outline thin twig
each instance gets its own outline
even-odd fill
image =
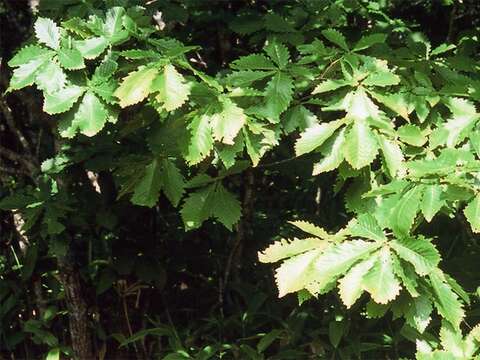
[[[452,41],[454,33],[454,24],[456,16],[457,10],[457,4],[455,3],[450,14],[449,24],[448,29],[446,40],[447,43],[453,42]]]

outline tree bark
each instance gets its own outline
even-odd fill
[[[89,360],[94,359],[90,334],[88,327],[88,307],[82,289],[82,282],[78,271],[68,256],[58,258],[59,275],[64,288],[67,307],[68,308],[70,333],[74,359],[77,360]]]

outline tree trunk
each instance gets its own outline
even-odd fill
[[[88,307],[82,289],[82,282],[78,271],[68,257],[69,256],[58,258],[59,275],[65,292],[65,298],[69,315],[69,322],[70,332],[73,354],[75,360],[89,360],[94,359],[90,334],[88,326]]]

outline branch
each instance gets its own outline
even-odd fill
[[[14,117],[10,108],[4,99],[0,97],[0,109],[1,109],[3,113],[8,126],[12,132],[14,132],[20,143],[25,151],[27,151],[30,155],[32,154],[31,150],[30,145],[25,137],[18,127],[16,127],[14,119]]]
[[[15,152],[0,145],[0,155],[2,155],[6,158],[14,162],[22,164],[25,168],[28,174],[31,176],[38,170],[38,166],[32,158],[27,159],[26,157],[19,154]]]

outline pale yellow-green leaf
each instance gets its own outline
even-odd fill
[[[328,243],[317,238],[311,238],[301,239],[295,238],[292,240],[283,239],[276,241],[263,251],[258,253],[258,257],[260,262],[265,263],[271,263],[276,262],[283,259],[292,257],[313,249],[321,249],[328,245]]]
[[[358,300],[364,291],[362,287],[362,279],[374,264],[376,260],[376,256],[372,256],[351,268],[347,274],[343,278],[339,280],[338,288],[340,297],[345,306],[349,308]]]
[[[384,247],[379,251],[377,260],[373,266],[364,277],[362,281],[363,288],[370,293],[372,298],[376,303],[385,304],[393,300],[399,295],[401,288],[399,280],[396,277],[393,271],[392,260],[390,254],[390,250],[386,247]]]
[[[304,288],[307,283],[312,279],[312,265],[322,250],[312,250],[284,261],[280,267],[276,271],[275,277],[279,293],[279,298],[289,293],[298,291]]]
[[[147,97],[150,92],[150,87],[154,79],[158,73],[158,69],[145,67],[133,72],[129,73],[123,80],[119,87],[113,94],[120,99],[119,105],[123,108],[138,103]]]
[[[182,106],[188,98],[190,91],[190,85],[186,83],[184,77],[177,71],[173,65],[169,64],[164,67],[164,68],[162,73],[155,82],[152,91],[158,91],[158,95],[156,96],[156,100],[163,104],[164,109],[168,111],[174,110]]]

